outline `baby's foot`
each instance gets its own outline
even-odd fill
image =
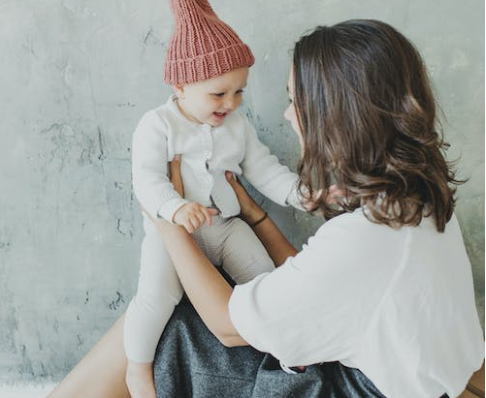
[[[126,374],[126,383],[132,398],[156,398],[155,386],[154,384],[152,363],[136,363],[129,361]]]

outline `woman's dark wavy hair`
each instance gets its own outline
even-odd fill
[[[304,36],[296,43],[293,57],[294,101],[304,146],[303,156],[298,167],[300,178],[299,189],[313,195],[322,188],[323,192],[317,204],[326,219],[364,206],[370,211],[364,212],[373,221],[397,228],[403,225],[418,225],[423,217],[434,216],[437,230],[442,232],[453,213],[455,185],[460,184],[443,153],[448,146],[436,131],[436,105],[424,64],[417,50],[404,36],[386,23],[372,20],[352,20],[328,27],[318,27],[311,34]],[[326,203],[329,187],[334,183],[346,192],[345,197],[339,199],[337,207]]]

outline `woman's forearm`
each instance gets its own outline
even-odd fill
[[[247,192],[238,179],[231,172],[226,172],[226,178],[228,182],[232,187],[238,199],[241,209],[241,218],[251,226],[258,237],[265,247],[276,266],[281,265],[288,257],[296,255],[297,251],[290,243],[271,219],[267,216],[262,222],[258,222],[266,215],[262,209]]]
[[[232,323],[229,314],[228,303],[233,290],[223,277],[204,255],[188,232],[182,227],[171,225],[165,221],[157,220],[156,224],[168,252],[171,257],[182,285],[191,302],[206,325],[217,338],[224,344],[228,346],[236,346],[247,345],[246,341],[242,339]]]
[[[258,223],[252,227],[255,233],[265,247],[270,256],[277,267],[284,263],[288,257],[294,256],[297,254],[297,250],[292,245],[285,237],[277,226],[268,215],[263,221]],[[265,214],[262,209],[258,207],[254,211],[250,218],[253,220],[260,220]],[[250,227],[252,224],[250,221]]]

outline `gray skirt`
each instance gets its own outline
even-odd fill
[[[362,372],[357,369],[345,367],[337,361],[308,367],[304,373],[292,374],[285,373],[280,367],[278,361],[270,355],[262,353],[250,347],[227,348],[222,345],[207,328],[185,296],[184,296],[166,327],[158,346],[154,363],[154,372],[157,398],[359,398],[384,398],[384,396]]]

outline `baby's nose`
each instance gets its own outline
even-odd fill
[[[237,103],[234,97],[233,98],[232,96],[227,98],[224,104],[225,109],[229,111],[233,110],[237,107]]]

